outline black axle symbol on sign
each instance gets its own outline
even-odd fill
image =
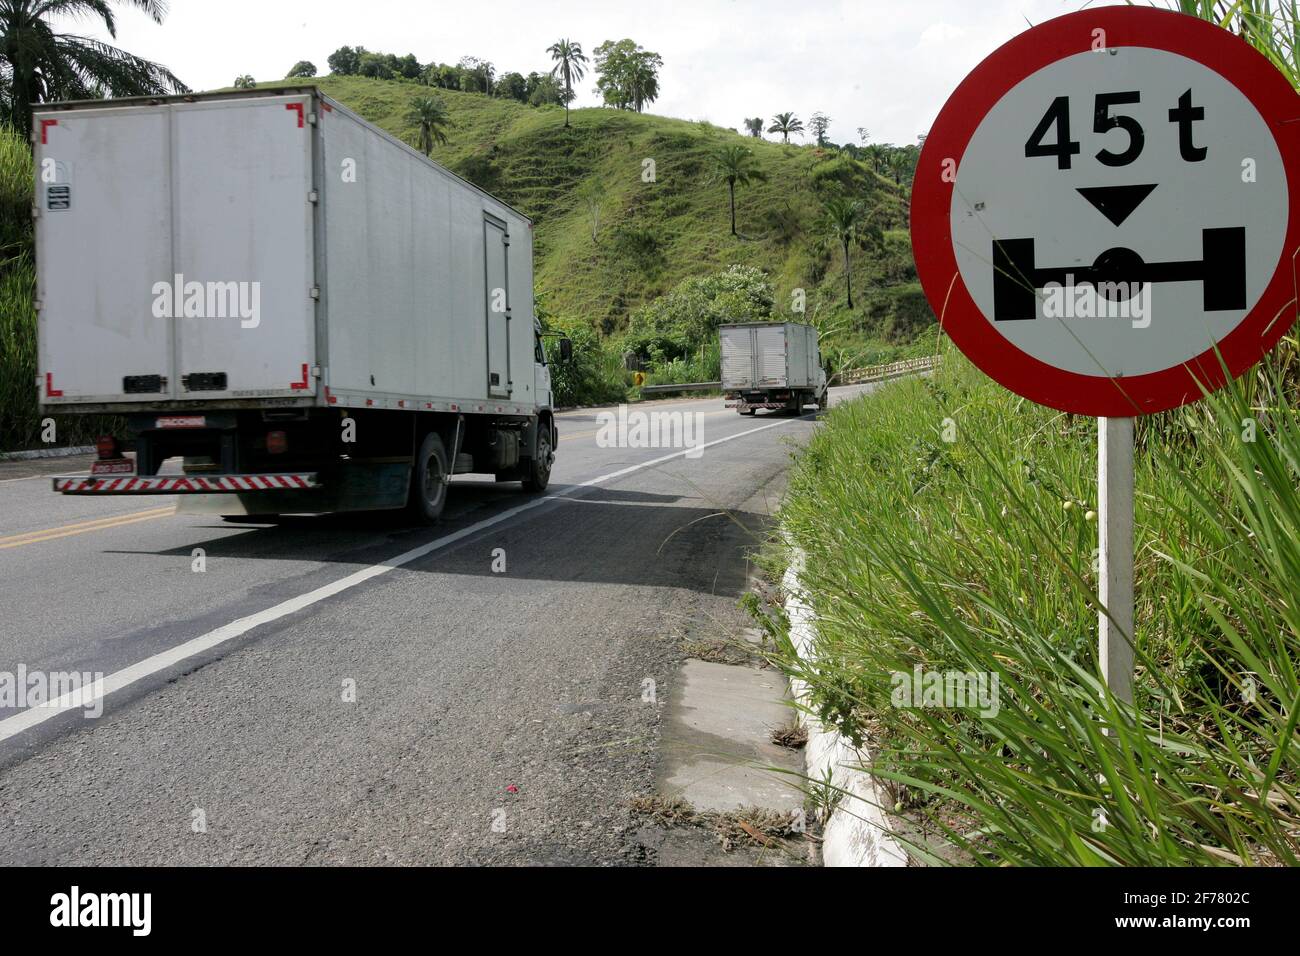
[[[1245,227],[1202,229],[1203,259],[1146,264],[1138,253],[1123,247],[1107,249],[1089,266],[1039,268],[1035,264],[1035,239],[993,240],[994,321],[1034,320],[1038,315],[1037,291],[1050,284],[1091,285],[1110,300],[1125,300],[1144,283],[1200,281],[1203,287],[1203,310],[1208,311],[1245,310],[1246,304]]]

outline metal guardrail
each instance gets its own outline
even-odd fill
[[[932,370],[940,363],[940,356],[935,355],[864,368],[842,371],[832,378],[832,385],[852,385],[884,380],[916,372]]]
[[[641,395],[664,394],[683,392],[721,390],[722,382],[710,382],[708,383],[670,384],[662,385],[651,385],[641,386]]]

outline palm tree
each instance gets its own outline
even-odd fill
[[[901,149],[889,154],[887,158],[887,168],[893,174],[894,180],[896,185],[901,185],[901,179],[904,174],[909,171],[910,164],[906,152]]]
[[[744,125],[749,134],[755,138],[760,138],[763,131],[764,120],[760,117],[753,118],[745,118]]]
[[[788,145],[790,133],[801,133],[805,130],[802,122],[791,112],[777,114],[773,119],[772,124],[767,131],[771,133],[780,133],[783,137],[783,141]]]
[[[864,206],[860,201],[837,197],[833,197],[824,202],[824,224],[830,236],[842,245],[844,256],[844,266],[848,308],[853,309],[851,278],[850,246],[863,238],[863,224]]]
[[[60,100],[99,98],[104,92],[111,96],[148,95],[189,92],[187,87],[165,67],[108,44],[85,36],[55,32],[49,20],[56,16],[63,20],[88,17],[99,18],[110,37],[116,38],[116,22],[111,3],[137,8],[160,24],[167,13],[167,0],[0,0],[0,76],[7,79],[5,94],[0,100],[0,118],[7,119],[24,137],[30,133],[30,104]]]
[[[887,152],[885,147],[879,144],[870,144],[865,147],[865,152],[872,165],[873,171],[880,173],[883,162],[887,156]]]
[[[436,142],[439,146],[448,142],[443,128],[452,124],[444,103],[440,98],[434,96],[418,97],[413,101],[408,117],[409,121],[418,126],[418,140],[417,147],[428,156]]]
[[[566,109],[565,128],[570,127],[569,104],[574,97],[573,84],[585,76],[585,67],[588,62],[580,44],[566,39],[562,39],[547,49],[556,63],[551,72],[552,77],[563,80],[566,96],[565,105]]]
[[[728,145],[721,148],[713,155],[718,179],[727,183],[729,188],[731,221],[731,235],[737,236],[735,205],[735,190],[737,185],[748,185],[753,182],[765,180],[767,175],[756,166],[753,155],[747,147],[736,145]]]

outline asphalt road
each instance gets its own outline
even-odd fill
[[[89,459],[0,464],[0,673],[71,672],[106,675],[102,715],[0,705],[0,864],[273,864],[654,863],[625,801],[652,788],[662,710],[686,641],[724,637],[738,625],[735,604],[793,450],[816,427],[814,415],[741,417],[713,399],[648,403],[635,410],[700,412],[706,446],[697,458],[670,449],[598,447],[596,411],[564,413],[552,485],[545,497],[463,476],[455,480],[441,525],[415,529],[390,516],[302,517],[271,525],[231,525],[214,518],[173,514],[174,498],[69,498],[53,494],[46,474],[87,471]],[[657,704],[642,700],[647,679],[655,681]],[[857,387],[833,390],[832,402],[860,393]]]

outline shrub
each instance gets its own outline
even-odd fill
[[[775,304],[773,287],[765,274],[754,268],[735,266],[713,275],[684,279],[672,291],[632,313],[624,343],[625,348],[657,363],[689,358],[703,346],[716,344],[718,325],[772,319]]]

